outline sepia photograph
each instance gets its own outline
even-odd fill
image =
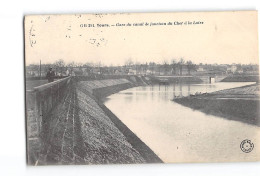
[[[30,15],[24,16],[24,63],[26,146],[27,166],[55,165],[132,164],[159,163],[198,163],[251,162],[260,161],[260,100],[258,38],[258,11],[220,11],[216,12],[119,13]]]

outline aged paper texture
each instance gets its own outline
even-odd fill
[[[154,163],[205,162],[233,162],[260,161],[259,82],[259,69],[257,15],[256,11],[231,11],[229,12],[196,12],[174,13],[134,13],[55,15],[33,15],[25,16],[24,24],[25,46],[27,151],[27,160],[29,165],[74,164],[109,164]]]

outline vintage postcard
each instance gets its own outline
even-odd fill
[[[66,165],[152,163],[235,162],[260,161],[259,82],[259,65],[258,44],[257,11],[227,11],[222,12],[148,13],[83,14],[59,15],[29,15],[24,17],[25,55],[26,113],[27,145],[27,165]]]

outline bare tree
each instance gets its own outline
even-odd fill
[[[92,62],[87,62],[83,65],[89,67],[94,67],[94,63]]]
[[[150,62],[149,65],[150,71],[151,69],[152,74],[154,74],[156,64],[154,63],[156,62]]]
[[[71,68],[76,66],[74,65],[76,65],[74,61],[73,61],[69,63],[68,62],[67,67]]]
[[[102,71],[102,70],[101,66],[102,68],[102,62],[101,61],[97,61],[93,64],[93,68],[94,67],[99,70],[100,71],[98,71],[100,75]]]
[[[136,74],[139,74],[140,73],[140,69],[141,65],[140,62],[136,61],[135,64]]]
[[[83,63],[78,62],[74,65],[76,65],[76,67],[82,67],[83,65]]]
[[[179,68],[180,72],[181,77],[182,75],[182,69],[185,62],[183,58],[181,58],[178,63]]]
[[[132,66],[134,63],[131,58],[127,59],[125,62],[125,66]]]
[[[178,66],[178,64],[175,59],[172,59],[171,64],[171,66],[173,70],[173,74],[176,75],[176,70]]]
[[[64,60],[60,59],[56,61],[55,60],[54,64],[53,64],[56,69],[56,71],[60,72],[62,75],[63,70],[65,66],[65,64]]]
[[[164,60],[163,63],[164,75],[166,75],[168,70],[169,65],[167,60]]]
[[[192,61],[188,61],[186,62],[188,71],[188,75],[190,75],[191,70],[195,70],[195,66],[196,66]]]
[[[148,69],[148,65],[147,62],[143,65],[144,73],[146,74]]]

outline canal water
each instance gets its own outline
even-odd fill
[[[211,162],[244,161],[250,161],[259,159],[259,149],[260,141],[256,137],[259,133],[260,127],[250,125],[240,122],[227,120],[223,118],[211,115],[207,115],[199,111],[193,110],[171,101],[175,97],[182,96],[186,96],[190,94],[210,92],[252,84],[254,83],[224,83],[220,82],[212,84],[174,84],[166,86],[153,85],[131,88],[112,95],[107,98],[104,103],[120,120],[158,155],[163,161],[168,163],[175,162]],[[240,145],[244,139],[249,139],[253,142],[255,147],[252,152],[248,153],[241,152]]]

